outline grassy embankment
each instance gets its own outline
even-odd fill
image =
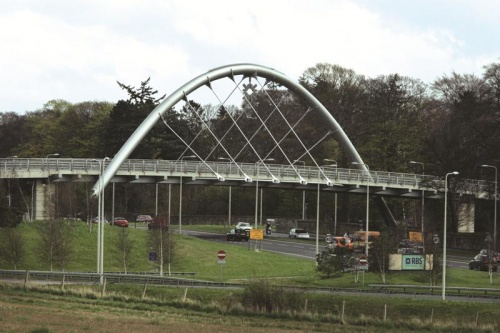
[[[241,304],[243,294],[241,290],[225,290],[193,289],[148,286],[144,297],[145,286],[108,285],[103,296],[99,286],[75,286],[65,285],[64,292],[60,286],[33,286],[26,289],[1,286],[0,301],[0,326],[7,331],[24,331],[47,328],[45,332],[62,332],[69,327],[74,327],[73,331],[89,330],[114,331],[136,331],[144,329],[149,332],[162,331],[166,325],[178,332],[191,332],[202,329],[206,332],[226,331],[239,332],[337,331],[376,332],[426,331],[447,332],[494,332],[499,330],[500,305],[494,304],[423,300],[418,297],[408,299],[350,295],[338,293],[318,294],[302,294],[300,310],[288,311],[284,309],[269,313],[245,309]],[[308,260],[249,250],[245,247],[216,243],[182,235],[176,235],[177,255],[171,270],[197,272],[196,279],[218,280],[221,276],[215,253],[223,247],[228,255],[224,273],[226,281],[233,282],[263,279],[285,285],[318,286],[360,288],[360,283],[354,283],[353,274],[347,273],[333,279],[324,279],[315,272],[314,263]],[[68,266],[67,271],[95,271],[95,229],[91,234],[85,223],[73,224],[75,235],[73,259]],[[449,269],[448,286],[496,287],[499,283],[496,278],[490,286],[487,272],[473,272],[461,269]],[[24,224],[20,226],[25,236],[27,251],[26,261],[20,269],[47,270],[47,264],[41,262],[36,255],[38,238],[35,225]],[[129,228],[129,232],[137,247],[136,271],[154,271],[147,260],[146,230]],[[105,271],[122,271],[112,253],[113,240],[120,228],[106,226],[106,248]],[[388,283],[415,284],[428,284],[426,275],[416,272],[388,273]],[[378,273],[366,273],[365,284],[381,282]]]

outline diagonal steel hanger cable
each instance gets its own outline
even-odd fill
[[[327,133],[314,144],[295,160],[292,165],[284,169],[285,170],[286,170],[290,167],[292,167],[301,159],[306,155],[318,145],[325,139],[334,132],[332,131],[328,131]],[[323,176],[328,186],[332,186],[333,182],[328,178],[324,172],[324,171],[317,163],[313,158],[313,161],[315,165]]]
[[[180,156],[177,161],[189,150],[190,150],[190,147],[203,132],[205,128],[202,128],[192,140],[191,142],[185,149]],[[225,106],[224,105],[227,101],[237,89],[236,90],[236,86],[228,95],[228,97],[222,102],[218,101],[221,103],[221,106]],[[209,77],[207,77],[207,82],[205,85],[213,92],[214,92],[212,87],[211,82]],[[182,98],[186,103],[187,101],[187,97],[184,91],[183,93],[183,98]],[[216,148],[218,146],[216,145],[212,152],[206,157],[207,160],[210,155]],[[231,79],[234,83],[234,76],[231,76],[230,80]],[[240,81],[240,83],[244,80],[244,76]]]
[[[237,89],[237,85],[241,84],[245,78],[244,75],[242,78],[239,83],[236,83],[234,79],[234,75],[229,78],[235,83],[235,86],[231,92],[225,99],[226,100],[222,101],[221,100],[214,90],[213,91],[209,78],[207,85],[219,102],[220,106],[220,107],[224,107],[225,104]],[[222,145],[222,143],[226,137],[234,127],[235,126],[235,122],[234,122],[232,117],[230,117],[233,122],[230,127],[229,127],[221,138],[220,141],[220,145]],[[209,153],[207,157],[211,155],[216,150],[219,145],[219,141]],[[243,113],[239,113],[241,114],[237,117],[236,122],[245,114]],[[232,155],[228,155],[231,160],[232,161],[236,163],[234,158],[233,160]],[[227,112],[228,114],[231,112]]]
[[[264,126],[265,125],[261,124],[250,138],[249,141],[252,141],[254,138],[260,131]],[[277,109],[276,106],[264,121],[264,123],[268,123],[266,122],[270,119]],[[244,145],[236,155],[235,158],[237,158],[244,150],[248,144],[248,143]],[[280,103],[286,99],[286,96],[288,96],[288,92],[287,95],[283,96],[282,99],[281,101],[280,99]],[[271,152],[269,152],[264,159],[265,159],[269,156]]]
[[[330,185],[331,182],[326,176],[319,166],[316,161],[310,153],[310,150],[313,148],[307,149],[307,148],[303,142],[300,137],[280,110],[278,109],[279,114],[281,115],[284,121],[288,126],[289,127],[296,138],[302,146],[306,153],[318,168],[325,178]],[[277,107],[275,104],[274,100],[272,98],[266,90],[264,90],[264,92],[268,97],[271,102],[272,103]],[[330,130],[327,134],[327,136],[332,133],[331,132]],[[290,162],[289,158],[288,161]]]
[[[191,150],[196,157],[214,173],[219,181],[224,181],[225,179],[218,173],[205,161],[199,155],[195,150],[191,149]],[[161,113],[159,116],[162,120],[165,125],[166,126],[171,130],[174,135],[178,137],[179,140],[187,146],[188,146],[187,142],[171,127]]]
[[[256,155],[258,158],[259,156],[259,155],[257,151],[253,145],[249,142],[248,138],[245,134],[241,128],[237,123],[234,118],[230,113],[227,113],[227,114],[231,119],[236,128],[237,128],[245,140]],[[246,175],[243,171],[243,170],[240,169],[246,177],[248,177],[248,181],[251,182],[252,180],[251,178]],[[245,95],[238,86],[237,87],[237,89],[243,94],[241,95]],[[271,172],[270,174],[274,177],[272,178],[275,178],[274,175],[273,176]],[[229,153],[225,150],[228,155],[229,157]],[[217,94],[216,97],[218,97]]]
[[[248,103],[251,109],[260,121],[262,124],[264,128],[269,134],[269,135],[274,142],[277,147],[281,152],[287,161],[290,163],[290,159],[289,159],[287,154],[285,153],[283,149],[278,143],[278,142],[272,133],[262,119],[258,113],[254,106],[245,94],[243,94],[245,99]],[[298,172],[297,171],[297,175],[299,178],[301,183],[307,183]],[[271,171],[270,171],[268,166],[264,163],[263,164],[268,172],[272,175]],[[256,155],[259,157],[259,161],[263,161],[262,156],[261,158],[259,154]],[[278,112],[280,112],[279,109],[278,107]],[[250,142],[248,143],[252,146]],[[274,100],[273,103],[275,105]],[[261,87],[263,88],[262,84]],[[274,174],[273,177],[275,177]]]
[[[244,112],[241,112],[239,116],[235,120],[232,116],[228,114],[231,119],[233,123],[231,125],[221,138],[218,144],[213,148],[209,154],[210,156],[215,150],[219,144],[222,145],[222,143],[231,130],[236,126],[236,124],[239,120],[244,114]],[[233,157],[231,154],[227,154],[232,162],[236,163],[236,160],[240,154],[247,145],[247,143],[246,142],[243,149]],[[230,96],[224,100],[224,102],[223,103],[217,93],[213,90],[212,91],[214,95],[222,106],[223,106]],[[237,83],[233,80],[235,84],[235,86],[231,94],[235,91],[237,90],[237,86],[242,83],[245,78],[244,76],[240,81],[241,82]],[[252,139],[251,137],[250,140]]]
[[[191,112],[195,114],[204,126],[204,130],[205,128],[213,137],[225,152],[229,155],[229,153],[227,150],[221,143],[215,134],[210,128],[209,124],[200,116],[199,111],[198,113],[187,99],[187,97],[186,96],[185,100],[188,107],[191,111]],[[250,177],[238,166],[239,170],[241,171],[245,178],[246,183],[247,182],[251,182],[251,177]]]
[[[307,114],[313,110],[312,108],[308,108],[297,121],[292,127],[294,128],[299,125],[300,122],[304,119]],[[286,133],[285,133],[279,141],[280,144],[285,140],[292,131],[292,129],[291,129]],[[267,158],[277,147],[277,145],[275,145],[266,156],[265,158]]]

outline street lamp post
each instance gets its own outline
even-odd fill
[[[365,254],[368,258],[369,250],[369,200],[369,194],[370,192],[369,187],[370,175],[369,171],[369,167],[366,163],[351,162],[351,164],[356,165],[364,165],[367,169],[368,170],[367,175],[367,185],[366,189],[367,193],[366,198],[366,221],[365,240]]]
[[[102,224],[102,217],[101,213],[102,201],[102,194],[101,196],[102,188],[102,176],[102,167],[101,160],[96,159],[92,159],[92,161],[97,162],[99,165],[99,186],[100,190],[98,193],[98,203],[97,224],[98,222],[97,231],[97,268],[96,270],[98,274],[100,274],[101,264],[100,266],[101,257],[100,252],[101,254],[101,231],[100,224]]]
[[[104,215],[105,209],[104,210],[105,204],[104,205],[105,197],[105,188],[104,183],[101,179],[101,183],[100,187],[102,192],[101,199],[101,212],[99,213],[101,221],[102,222],[98,224],[101,229],[100,238],[101,236],[100,247],[101,245],[100,256],[100,280],[101,286],[104,282],[103,268],[104,256],[104,223],[105,219]],[[110,157],[105,157],[102,162],[101,177],[100,175],[100,179],[104,173],[105,165],[106,161],[108,161]],[[113,222],[114,224],[114,219]]]
[[[425,247],[424,228],[424,212],[425,194],[425,190],[422,190],[421,203],[421,233],[423,249],[423,253],[425,254]],[[424,163],[415,161],[411,161],[408,163],[413,164],[418,164],[422,166],[422,179],[423,181],[424,171]]]
[[[8,206],[10,210],[11,204],[11,199],[10,182],[10,178],[9,176],[8,183]],[[17,156],[8,156],[7,159],[13,159],[19,157]]]
[[[48,189],[49,209],[49,219],[52,218],[51,210],[52,206],[52,202],[51,204],[52,198],[52,191],[50,183],[50,172],[49,157],[55,157],[59,156],[59,153],[51,153],[53,154],[49,154],[45,157],[47,168],[47,183]]]
[[[182,174],[183,170],[181,170],[180,182],[179,195],[179,234],[181,234],[182,218],[182,185],[183,187]],[[183,169],[182,165],[182,161],[186,158],[196,158],[196,156],[194,155],[190,155],[188,156],[183,156],[181,159],[181,169]]]
[[[316,237],[315,241],[316,249],[316,255],[320,254],[319,253],[319,235],[320,229],[319,231],[320,207],[320,171],[318,168],[317,192],[317,197],[316,224]],[[316,266],[318,264],[317,260],[316,262]]]
[[[481,165],[481,167],[486,168],[493,168],[495,171],[495,177],[494,188],[495,186],[494,195],[494,222],[493,241],[493,245],[495,252],[497,249],[497,178],[498,174],[497,171],[497,167],[492,165]]]
[[[306,207],[305,198],[305,190],[303,190],[302,193],[302,220],[305,220],[306,218],[306,212],[305,205]],[[295,163],[299,162],[303,164],[304,168],[305,166],[305,162],[301,160],[296,160],[292,161]]]
[[[442,299],[445,300],[446,294],[445,290],[446,288],[446,260],[447,238],[447,194],[448,190],[447,181],[449,175],[458,175],[459,173],[455,171],[454,172],[448,173],[446,174],[445,179],[444,205],[444,216],[443,239],[443,258],[442,281]]]
[[[231,224],[232,203],[232,186],[229,186],[228,195],[228,226],[232,225]],[[229,158],[219,157],[218,160],[232,161]]]
[[[335,192],[334,197],[334,233],[333,231],[334,236],[337,235],[337,192]],[[337,172],[338,164],[336,160],[328,159],[324,159],[325,162],[331,163],[333,163],[328,166],[334,166],[335,168],[335,174],[337,174]]]
[[[258,183],[259,169],[259,165],[267,161],[274,161],[274,158],[269,158],[256,162],[256,186],[255,205],[255,216],[254,220],[255,228],[257,228],[258,220],[259,202]],[[262,206],[261,207],[261,225],[262,223]],[[261,197],[262,195],[262,190],[261,192]],[[262,201],[261,200],[261,205],[262,205]]]

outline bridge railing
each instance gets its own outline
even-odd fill
[[[444,191],[444,177],[440,177],[429,175],[401,173],[381,171],[338,168],[333,166],[320,166],[321,170],[314,166],[268,164],[219,162],[215,161],[195,161],[186,159],[174,161],[166,160],[155,160],[129,159],[122,164],[117,172],[134,174],[169,173],[178,176],[195,174],[199,176],[215,177],[217,173],[227,179],[243,179],[247,177],[263,182],[277,180],[298,182],[303,179],[313,183],[317,182],[348,183],[367,183],[371,186],[391,186],[412,187],[423,190]],[[0,172],[2,178],[15,177],[14,173],[35,171],[49,175],[57,173],[87,173],[96,175],[100,174],[100,167],[106,168],[110,161],[101,159],[55,158],[2,158],[0,162]],[[489,181],[462,179],[456,183],[461,192],[490,194],[494,192],[494,183]]]

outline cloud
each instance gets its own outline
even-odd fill
[[[35,110],[51,99],[64,99],[74,103],[89,100],[104,100],[113,102],[126,97],[115,81],[136,86],[150,76],[151,85],[162,94],[169,94],[191,79],[213,68],[234,63],[254,63],[275,68],[295,80],[308,68],[320,62],[336,64],[370,77],[397,73],[421,79],[429,83],[441,75],[453,71],[479,74],[482,66],[498,60],[497,36],[484,40],[491,47],[485,52],[478,49],[466,35],[459,34],[456,26],[405,19],[405,15],[385,15],[384,7],[368,7],[362,0],[352,1],[313,0],[308,2],[294,0],[215,1],[153,0],[136,1],[132,0],[82,1],[69,6],[65,2],[56,0],[41,4],[37,1],[22,0],[0,5],[0,76],[9,79],[0,81],[0,111],[13,111]],[[469,22],[475,22],[476,29],[481,27],[478,18],[486,20],[493,27],[492,15],[469,0],[454,2],[443,0],[439,2],[455,9],[457,17],[468,14],[462,10],[470,10]],[[482,1],[489,10],[499,9],[494,1]]]

